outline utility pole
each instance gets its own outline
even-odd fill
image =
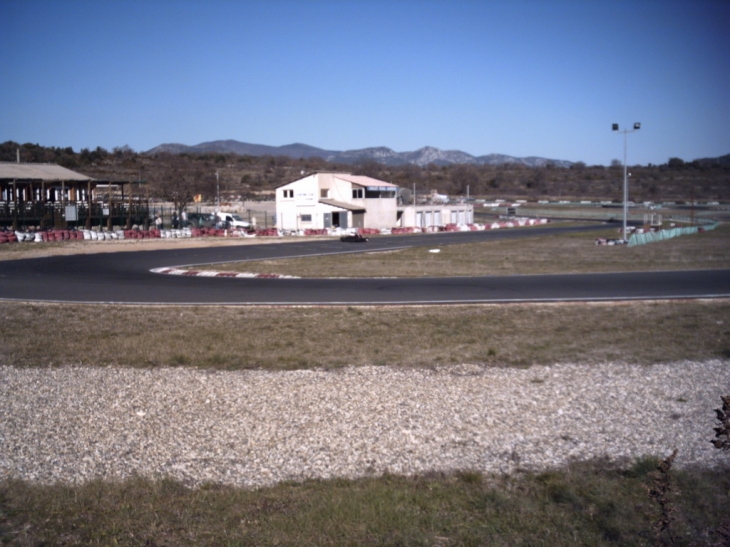
[[[470,224],[470,218],[469,209],[470,209],[469,205],[470,189],[470,185],[467,185],[466,188],[466,224]]]
[[[220,212],[220,203],[219,182],[219,172],[217,171],[215,172],[216,180],[216,212]]]

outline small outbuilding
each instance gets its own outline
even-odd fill
[[[397,186],[393,184],[369,177],[335,172],[316,172],[276,188],[276,209],[277,227],[284,230],[322,229],[335,227],[344,228],[371,228],[376,229],[391,228],[397,224]]]
[[[472,204],[460,203],[445,204],[437,203],[422,205],[404,205],[398,207],[398,227],[413,227],[423,229],[429,229],[442,226],[449,224],[460,224],[458,225],[470,224],[474,222],[473,209]]]

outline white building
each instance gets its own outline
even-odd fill
[[[470,224],[474,223],[473,208],[472,204],[445,204],[435,203],[426,205],[406,205],[398,207],[398,227],[414,227],[425,229],[442,226],[449,224]]]
[[[276,189],[276,208],[277,228],[285,230],[321,229],[333,227],[348,228],[393,228],[397,221],[397,210],[396,185],[365,176],[357,176],[346,173],[318,172],[281,186]]]

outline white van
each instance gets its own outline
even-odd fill
[[[244,220],[237,214],[221,212],[217,212],[216,217],[220,223],[230,228],[246,228],[250,227],[250,223]]]

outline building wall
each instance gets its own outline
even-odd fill
[[[391,228],[396,225],[397,213],[397,203],[395,198],[373,198],[369,199],[364,199],[366,211],[364,222],[364,227],[377,229],[386,228]]]
[[[473,223],[473,206],[464,204],[452,205],[446,205],[434,204],[432,205],[424,205],[399,207],[400,218],[398,224],[399,227],[416,227],[425,228],[433,226],[440,226],[448,224],[468,224]]]
[[[316,216],[318,212],[318,200],[319,190],[316,175],[311,175],[280,187],[276,191],[276,209],[277,227],[281,229],[292,230],[311,228],[316,228]],[[311,215],[311,221],[306,221],[306,215]]]

